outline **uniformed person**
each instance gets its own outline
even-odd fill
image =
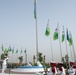
[[[70,66],[68,70],[68,74],[71,75],[75,75],[75,70],[73,66],[76,64],[74,62],[70,62]]]
[[[9,57],[5,56],[4,57],[2,65],[2,73],[4,73],[7,66],[6,60],[7,62],[8,58]]]
[[[46,75],[56,75],[57,73],[57,67],[56,69],[57,63],[53,61],[51,61],[50,64],[51,68],[50,66],[50,71],[46,73],[48,74]]]
[[[56,74],[61,75],[66,75],[65,68],[63,66],[63,62],[60,62],[59,65],[58,73]]]

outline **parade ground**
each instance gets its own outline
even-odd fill
[[[13,72],[8,69],[5,71],[6,72],[2,74],[1,72],[2,70],[0,68],[0,75],[37,75],[34,73],[28,73],[30,72],[26,73],[16,72]]]

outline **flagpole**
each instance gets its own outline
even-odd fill
[[[59,23],[58,24],[58,29],[59,33],[58,31],[59,35],[59,39],[60,51],[61,61],[62,59],[62,53],[61,46],[60,35]]]
[[[74,60],[76,63],[76,58],[75,51],[74,44],[72,44],[73,52],[74,56]]]
[[[34,16],[36,20],[36,52],[37,62],[38,60],[38,36],[37,23],[37,4],[36,6],[37,2],[38,1],[34,0]]]
[[[50,43],[51,49],[52,61],[54,60],[53,54],[52,45],[51,34],[50,36]]]
[[[38,37],[37,26],[37,18],[36,20],[36,48],[37,58],[37,62],[38,60]]]
[[[27,53],[25,53],[25,62],[27,65]]]
[[[71,48],[71,46],[69,46],[70,48],[71,58],[73,62],[73,60]]]
[[[50,43],[51,49],[52,61],[54,60],[53,54],[52,45],[51,35],[51,31],[50,34]],[[48,19],[48,21],[49,21],[49,20]]]
[[[70,33],[72,40],[72,45],[74,57],[74,61],[76,62],[76,58],[75,51],[73,40],[71,32]]]
[[[71,56],[72,61],[73,61],[73,57],[71,49],[71,45],[69,44]],[[72,39],[71,36],[71,32],[69,30],[69,37],[70,35],[69,40],[71,39]],[[70,42],[71,41],[69,41],[69,42]]]
[[[65,39],[65,43],[67,55],[68,55],[67,43],[67,39]],[[67,36],[66,38],[68,38],[68,33]],[[67,27],[66,30],[68,30]]]
[[[12,53],[12,64],[13,62],[13,51]],[[14,51],[14,46],[13,49]]]

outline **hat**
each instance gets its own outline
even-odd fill
[[[72,61],[71,60],[70,65],[75,65],[75,63],[76,62]]]
[[[51,61],[50,64],[52,66],[57,66],[57,63],[55,61]]]
[[[76,65],[73,65],[73,68],[76,69]]]
[[[62,66],[63,66],[63,62],[59,62],[58,64]]]

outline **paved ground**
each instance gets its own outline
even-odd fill
[[[28,73],[23,72],[25,73],[21,72],[12,72],[12,71],[8,69],[5,71],[6,72],[2,74],[1,72],[1,68],[0,70],[0,75],[37,75],[35,73],[31,73],[27,72]]]

